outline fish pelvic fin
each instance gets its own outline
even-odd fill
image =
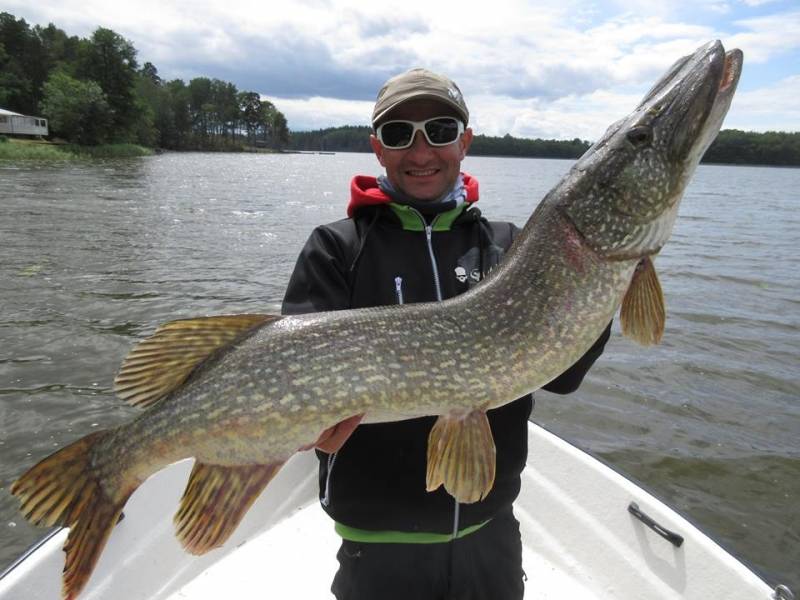
[[[365,415],[365,412],[348,418],[324,430],[316,441],[312,443],[299,448],[300,451],[308,450],[315,447],[320,450],[326,453],[331,454],[338,452],[360,423]]]
[[[217,351],[240,340],[267,323],[279,320],[280,315],[242,314],[205,317],[172,321],[159,327],[153,335],[138,343],[125,359],[114,381],[114,388],[119,397],[133,406],[146,407],[153,405],[183,384],[195,368]]]
[[[647,257],[640,261],[636,268],[629,287],[622,301],[620,312],[620,321],[622,333],[644,346],[658,344],[661,340],[664,332],[666,319],[663,292],[652,260]]]
[[[37,525],[47,526],[62,525],[70,529],[64,548],[66,558],[62,578],[62,597],[68,600],[74,599],[86,585],[125,504],[135,487],[116,498],[110,498],[107,492],[92,472],[92,449],[108,432],[95,432],[67,446],[38,463],[12,484],[10,492],[21,501],[21,511],[28,520]]]
[[[223,466],[197,462],[194,466],[174,520],[177,537],[184,548],[192,554],[199,555],[224,544],[242,519],[253,503],[284,463],[280,462],[264,465]]]
[[[496,461],[496,451],[490,426],[485,410],[476,409],[465,415],[446,414],[439,416],[430,433],[428,441],[426,487],[428,491],[435,491],[441,484],[460,503],[473,503],[486,497],[494,484]]]

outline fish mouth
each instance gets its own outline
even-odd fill
[[[725,93],[732,88],[735,89],[739,79],[743,62],[743,53],[738,49],[734,49],[725,53],[725,60],[723,68],[723,75],[719,87],[719,93]]]
[[[737,49],[726,51],[719,40],[708,43],[675,62],[655,84],[631,114],[611,126],[603,137],[573,166],[574,177],[570,184],[589,196],[585,203],[572,194],[565,210],[574,225],[597,251],[609,260],[626,260],[657,253],[667,240],[672,230],[683,193],[702,156],[716,137],[732,101],[742,71],[743,53]],[[598,220],[598,203],[608,210],[604,218]]]
[[[679,59],[645,97],[638,110],[639,120],[649,122],[662,140],[671,162],[674,166],[682,165],[681,169],[689,175],[716,136],[729,107],[738,83],[743,63],[743,53],[737,48],[726,52],[721,42],[717,40],[704,45],[691,55]]]
[[[707,59],[715,63],[710,69],[709,77],[718,77],[717,81],[713,88],[713,100],[700,110],[704,113],[704,118],[699,120],[700,126],[693,132],[687,132],[687,141],[690,149],[686,153],[685,160],[686,164],[696,165],[716,137],[729,108],[740,78],[743,62],[743,53],[738,49],[733,49],[726,52],[718,40],[710,47],[711,54]]]

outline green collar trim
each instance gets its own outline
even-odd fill
[[[399,219],[404,230],[424,232],[427,225],[425,219],[421,213],[410,206],[393,202],[387,204],[393,211]],[[434,217],[432,224],[432,232],[449,231],[455,221],[467,207],[466,202],[454,208],[439,214]]]
[[[336,532],[345,540],[362,543],[392,543],[415,544],[446,543],[473,533],[486,525],[489,520],[479,524],[467,527],[458,531],[455,537],[451,534],[444,534],[420,532],[382,531],[365,530],[352,527],[336,522],[335,527]]]

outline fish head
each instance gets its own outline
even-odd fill
[[[561,210],[572,222],[586,241],[597,253],[611,260],[628,260],[656,254],[669,238],[683,193],[700,159],[719,131],[736,89],[742,66],[742,52],[737,49],[727,52],[719,41],[714,41],[676,62],[652,88],[632,113],[616,123],[576,162],[565,181],[568,193],[559,195],[562,202]]]

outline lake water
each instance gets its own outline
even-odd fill
[[[239,155],[186,153],[131,160],[76,163],[0,163],[0,571],[45,532],[26,525],[7,487],[25,468],[57,448],[89,432],[119,423],[136,412],[115,399],[111,387],[116,368],[135,342],[164,321],[204,314],[277,311],[297,254],[314,225],[343,217],[351,176],[356,173],[378,174],[378,165],[371,155]],[[579,391],[565,398],[538,392],[534,419],[643,483],[773,583],[785,583],[800,592],[800,269],[796,268],[800,227],[800,170],[702,165],[688,190],[671,240],[656,261],[667,303],[667,329],[661,346],[643,349],[621,337],[617,325],[605,352]],[[468,158],[463,167],[480,180],[483,213],[522,225],[544,194],[569,169],[571,161],[527,159]]]

